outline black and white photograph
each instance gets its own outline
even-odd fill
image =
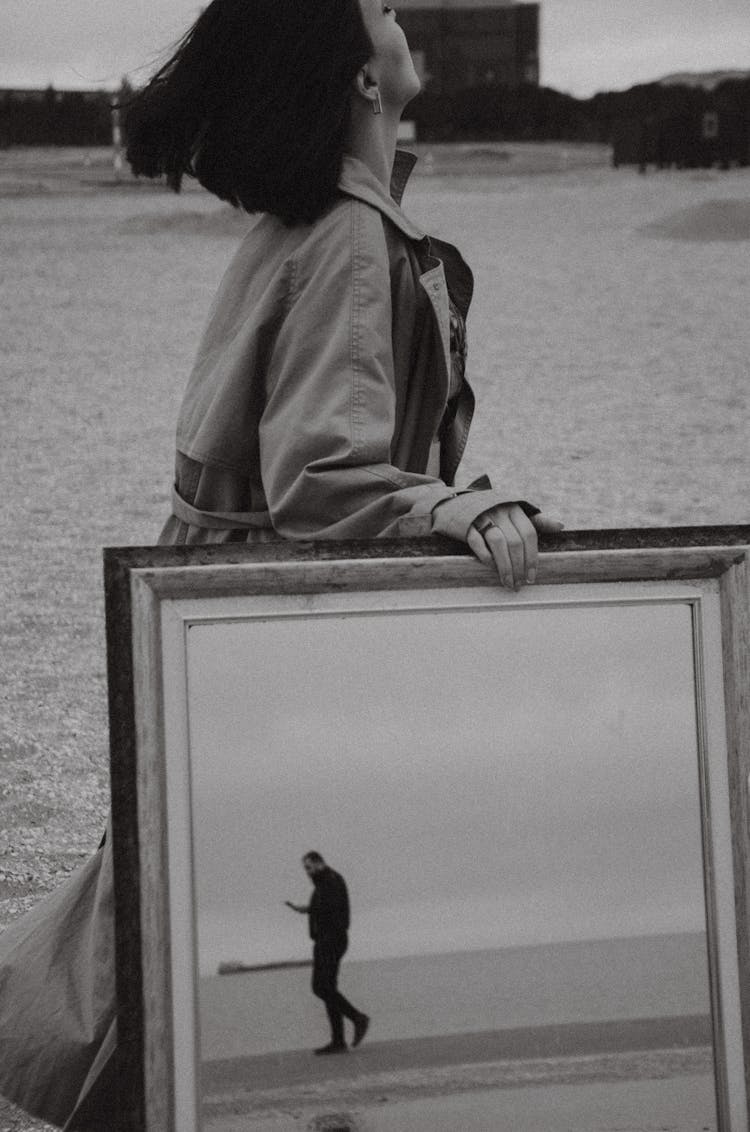
[[[750,11],[745,0],[374,0],[65,0],[4,0],[0,17],[0,379],[4,396],[0,807],[0,1132],[748,1132],[750,1116],[750,582],[750,319]]]

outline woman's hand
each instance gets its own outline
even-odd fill
[[[519,589],[523,584],[535,582],[537,566],[537,532],[555,532],[563,529],[562,523],[538,513],[530,519],[519,505],[510,503],[496,506],[483,513],[474,521],[466,537],[467,544],[481,563],[495,565],[502,585],[508,588]]]

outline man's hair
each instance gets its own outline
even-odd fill
[[[310,851],[305,853],[302,859],[304,861],[311,861],[320,864],[325,864],[324,859],[320,853],[316,851]]]
[[[135,175],[165,176],[170,187],[178,192],[184,175],[192,176],[217,197],[249,212],[269,211],[289,225],[314,222],[329,206],[335,197],[350,116],[351,83],[374,51],[357,0],[212,0],[176,47],[175,52],[138,94],[124,103],[127,158]]]

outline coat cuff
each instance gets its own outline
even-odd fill
[[[505,495],[493,490],[470,490],[460,493],[436,505],[432,512],[432,533],[444,535],[465,543],[471,525],[484,513],[496,506],[516,504],[522,508],[526,515],[530,518],[539,513],[539,508],[523,500],[510,499]]]

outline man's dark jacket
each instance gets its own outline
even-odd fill
[[[311,938],[315,941],[346,942],[350,920],[350,913],[348,893],[343,877],[334,870],[327,866],[313,877],[314,890],[309,905],[309,930]]]

